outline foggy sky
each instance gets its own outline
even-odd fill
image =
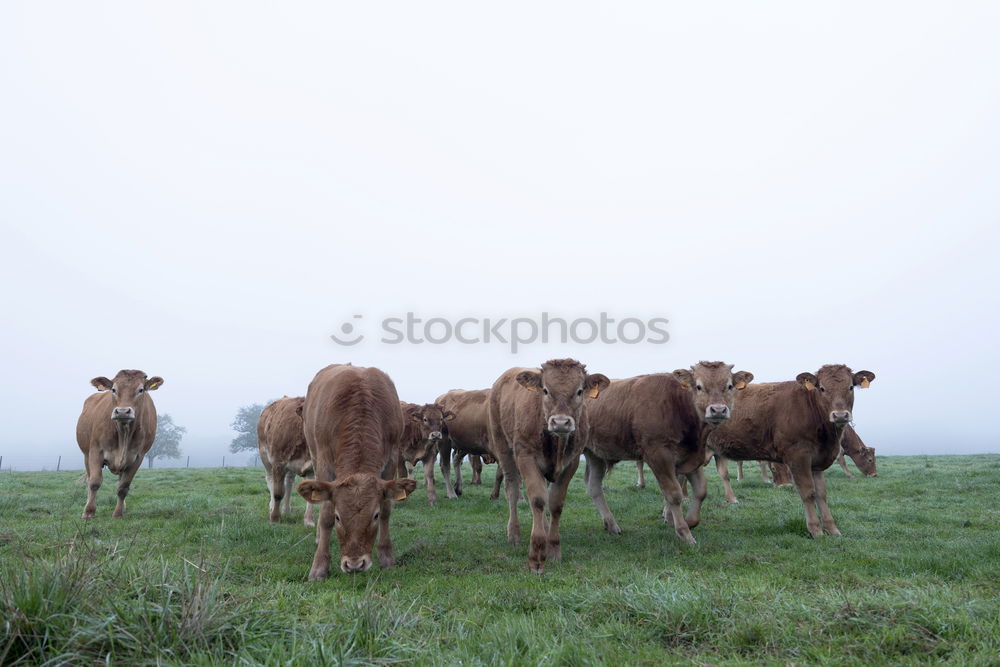
[[[415,3],[391,5],[6,2],[0,9],[0,252],[3,382],[0,388],[0,450],[4,467],[83,466],[73,430],[91,378],[134,367],[166,379],[154,396],[158,409],[188,428],[184,453],[213,460],[225,453],[238,406],[301,393],[317,370],[332,361],[379,366],[393,376],[402,399],[422,403],[451,388],[487,388],[504,369],[570,355],[612,378],[685,367],[701,359],[723,359],[765,381],[786,380],[830,362],[873,371],[878,379],[855,400],[857,431],[882,454],[1000,452],[992,416],[998,310],[996,248],[1000,235],[1000,43],[994,38],[1000,12],[996,4],[878,3],[714,3],[710,6],[619,3],[602,9],[574,4]],[[329,338],[347,320],[375,330],[378,320],[411,312],[426,317],[610,317],[668,318],[670,341],[664,345],[528,344],[514,356],[502,345],[383,345],[371,334],[357,347],[338,347]]]

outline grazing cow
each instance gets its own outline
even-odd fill
[[[806,510],[807,527],[812,538],[826,533],[840,535],[827,503],[827,496],[823,472],[836,460],[844,430],[852,419],[855,386],[865,388],[876,378],[870,371],[853,372],[845,365],[825,365],[815,373],[802,373],[793,381],[753,385],[741,394],[730,421],[720,426],[709,436],[708,446],[715,453],[734,460],[763,460],[787,464]],[[727,475],[723,477],[724,487],[729,485]],[[730,486],[727,490],[727,498],[732,492]]]
[[[837,461],[849,478],[854,476],[848,469],[845,460],[845,454],[850,457],[865,476],[872,477],[877,476],[875,449],[865,446],[853,427],[849,426],[845,429],[841,445],[841,451],[838,457]]]
[[[772,483],[774,487],[780,487],[793,484],[793,480],[791,472],[787,464],[771,462],[766,464],[768,466],[772,476]]]
[[[541,574],[546,558],[561,560],[559,524],[567,490],[589,436],[589,421],[585,398],[596,398],[610,382],[603,374],[588,374],[583,363],[570,359],[546,361],[539,369],[514,368],[503,373],[494,384],[489,396],[489,426],[491,449],[496,454],[504,472],[509,510],[508,541],[514,545],[521,540],[517,514],[517,503],[523,478],[532,514],[532,526],[529,553],[529,571]],[[545,514],[546,505],[551,516],[551,523],[547,525]]]
[[[446,422],[453,420],[455,416],[438,404],[426,404],[422,406],[401,401],[401,408],[403,412],[404,426],[400,447],[400,455],[396,473],[400,476],[412,476],[411,469],[420,460],[423,464],[423,472],[428,501],[432,507],[436,502],[435,484],[433,474],[434,461],[437,456],[440,443],[449,436]]]
[[[751,373],[744,371],[733,373],[731,364],[702,361],[690,368],[614,381],[601,395],[601,399],[589,407],[590,437],[584,453],[588,464],[588,491],[609,533],[620,534],[621,530],[605,501],[602,482],[607,470],[619,460],[641,460],[647,464],[657,479],[664,499],[663,519],[673,525],[678,536],[690,544],[697,543],[689,530],[700,522],[700,505],[707,494],[703,469],[706,437],[711,430],[729,418],[736,392],[744,389],[753,378]],[[684,517],[681,510],[682,491],[677,477],[679,473],[687,475],[693,486],[693,496],[688,516]]]
[[[372,566],[372,547],[378,534],[379,564],[384,568],[394,566],[389,521],[393,501],[405,499],[416,487],[414,479],[395,479],[403,419],[395,386],[389,377],[379,369],[339,365],[331,365],[319,371],[308,387],[303,410],[304,431],[316,478],[299,483],[298,492],[309,502],[322,503],[317,534],[317,546],[309,576],[309,580],[324,580],[328,575],[330,558],[329,547],[331,528],[335,530],[341,549],[340,568],[346,573],[364,572]]]
[[[293,482],[296,476],[308,477],[313,474],[312,463],[305,439],[301,414],[305,397],[285,397],[266,406],[260,416],[257,427],[259,456],[266,472],[265,477],[270,495],[269,518],[272,523],[280,522],[281,513],[290,514]],[[302,522],[308,526],[314,526],[313,505],[308,502]]]
[[[91,384],[99,391],[87,398],[77,424],[77,442],[84,456],[88,491],[88,495],[83,514],[83,519],[92,519],[96,513],[96,494],[102,484],[104,466],[119,477],[117,492],[118,499],[112,517],[122,518],[131,482],[155,439],[157,419],[156,409],[148,392],[158,389],[163,383],[162,377],[147,378],[144,372],[137,370],[120,370],[112,381],[103,376],[92,379]]]
[[[461,459],[466,455],[482,457],[489,461],[495,461],[497,456],[492,452],[489,438],[488,413],[490,389],[466,390],[454,389],[438,397],[436,401],[456,416],[449,424],[449,438],[440,444],[441,457],[440,463],[448,497],[454,499],[462,494]],[[497,498],[499,494],[499,486],[504,476],[498,470],[491,498]],[[456,472],[453,486],[450,471],[453,464]]]

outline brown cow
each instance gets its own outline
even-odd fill
[[[806,511],[807,526],[811,536],[818,537],[825,531],[833,535],[840,535],[828,506],[823,472],[836,460],[844,430],[852,419],[855,386],[866,388],[876,377],[869,371],[853,372],[845,365],[825,365],[815,374],[802,372],[795,381],[757,384],[742,392],[729,422],[720,426],[709,436],[708,445],[712,451],[734,460],[763,460],[788,464]],[[724,486],[728,486],[728,474],[723,479]]]
[[[330,558],[329,547],[331,528],[335,528],[341,551],[340,568],[346,573],[364,572],[372,566],[371,552],[377,534],[380,566],[386,568],[394,565],[389,525],[392,501],[405,499],[417,486],[413,479],[395,479],[399,444],[403,428],[402,415],[395,386],[389,377],[379,369],[339,365],[331,365],[319,371],[308,387],[303,412],[305,437],[314,466],[316,479],[300,482],[298,492],[309,502],[323,502],[317,534],[317,546],[309,576],[309,580],[324,580],[328,575]]]
[[[588,374],[583,363],[570,359],[546,361],[539,369],[514,368],[503,373],[493,385],[489,398],[489,423],[491,450],[496,453],[504,472],[509,510],[508,541],[514,545],[521,540],[517,514],[517,504],[523,477],[532,514],[532,526],[529,553],[529,570],[535,573],[543,573],[546,558],[561,560],[559,524],[568,486],[579,464],[579,459],[589,437],[589,422],[585,398],[595,398],[610,382],[603,374]],[[545,514],[547,505],[551,516],[551,524],[547,525]]]
[[[293,482],[296,476],[309,477],[313,475],[312,464],[304,434],[301,413],[305,397],[284,397],[266,406],[260,416],[257,427],[259,456],[266,472],[265,477],[270,495],[269,518],[272,523],[280,522],[281,513],[290,514]],[[308,502],[303,518],[304,525],[314,526],[313,505]]]
[[[155,439],[157,419],[156,409],[148,392],[155,390],[164,383],[161,377],[148,378],[144,372],[137,370],[120,370],[112,381],[103,376],[92,379],[91,384],[99,391],[87,398],[77,424],[77,442],[84,455],[88,491],[88,495],[83,514],[84,519],[94,518],[96,511],[96,494],[102,484],[103,469],[106,465],[110,472],[119,476],[117,494],[118,500],[112,517],[122,518],[131,482]]]
[[[875,455],[875,449],[865,445],[852,426],[848,426],[845,430],[841,444],[842,448],[837,461],[849,478],[854,475],[848,470],[845,459],[845,454],[851,457],[855,464],[864,475],[870,477],[877,477],[877,471]]]
[[[400,446],[400,454],[396,473],[400,476],[412,476],[412,467],[420,460],[423,464],[423,472],[428,501],[432,507],[436,502],[435,484],[433,474],[434,461],[437,456],[440,443],[447,438],[448,430],[446,423],[454,419],[454,415],[439,404],[426,404],[422,406],[401,401],[404,421],[404,428]]]
[[[488,420],[489,389],[477,390],[468,390],[454,389],[438,397],[436,401],[455,415],[455,419],[448,425],[449,438],[440,444],[441,457],[440,464],[448,497],[454,499],[462,494],[461,460],[467,454],[496,461],[496,457],[490,447]],[[499,494],[499,485],[503,478],[498,469],[492,497],[496,498]],[[451,478],[451,465],[455,467],[455,480],[453,485]]]
[[[614,381],[602,394],[601,399],[589,407],[590,437],[584,453],[588,463],[587,488],[608,532],[620,534],[621,530],[605,501],[602,482],[608,469],[620,460],[642,460],[648,465],[658,481],[664,500],[663,519],[674,526],[677,535],[690,544],[697,543],[689,530],[700,522],[700,505],[707,494],[703,469],[706,437],[711,430],[729,418],[736,392],[744,389],[753,378],[751,373],[744,371],[733,373],[731,364],[702,361],[690,368]],[[678,472],[687,475],[693,486],[693,497],[687,518],[681,513],[682,491],[677,478]]]

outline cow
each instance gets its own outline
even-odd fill
[[[96,495],[102,484],[104,466],[119,477],[117,492],[118,501],[111,517],[122,518],[125,507],[125,500],[134,477],[155,439],[157,420],[157,413],[149,392],[158,389],[164,382],[163,378],[156,376],[149,378],[142,370],[120,370],[112,381],[103,376],[92,379],[91,383],[98,391],[86,399],[77,424],[77,442],[84,456],[88,494],[82,519],[93,519],[96,514]]]
[[[405,499],[416,487],[416,482],[410,478],[396,479],[396,470],[403,420],[396,389],[391,379],[379,369],[334,364],[320,370],[308,386],[302,413],[306,440],[314,468],[315,479],[299,482],[298,491],[308,502],[322,503],[317,531],[317,545],[308,580],[327,579],[330,562],[330,533],[334,527],[341,549],[340,569],[346,573],[365,572],[372,566],[372,550],[377,534],[379,562],[383,569],[394,566],[389,520],[393,501]]]
[[[496,460],[496,456],[491,449],[488,424],[489,389],[475,390],[454,389],[438,397],[435,402],[442,405],[456,416],[449,424],[449,438],[442,442],[440,446],[441,457],[440,464],[448,498],[454,499],[462,495],[461,459],[466,455],[484,457],[487,461]],[[495,499],[499,496],[499,486],[503,478],[499,468],[491,497]],[[451,477],[451,465],[455,466],[455,480],[453,485]]]
[[[441,442],[448,437],[448,428],[446,423],[454,419],[454,414],[437,404],[426,404],[422,406],[401,401],[404,421],[397,472],[399,476],[412,476],[410,469],[420,460],[423,464],[423,472],[428,501],[432,507],[436,502],[435,482],[433,475],[434,462]]]
[[[292,487],[296,476],[308,477],[313,475],[312,462],[305,439],[301,414],[305,397],[285,397],[265,406],[257,423],[258,447],[259,457],[265,469],[265,477],[270,496],[269,509],[269,520],[273,523],[279,522],[282,513],[288,514],[291,510]],[[304,525],[314,526],[313,505],[308,502],[303,518]]]
[[[603,480],[608,469],[620,460],[641,460],[647,464],[657,479],[664,499],[663,519],[674,526],[676,534],[689,545],[697,543],[689,530],[700,522],[700,505],[705,497],[707,487],[703,470],[706,437],[710,431],[729,418],[735,394],[744,391],[754,376],[746,371],[733,372],[730,364],[702,361],[689,368],[613,381],[589,409],[590,436],[584,452],[588,467],[587,483],[588,491],[609,533],[620,534],[621,530],[606,503],[603,492]],[[687,518],[681,513],[682,491],[677,477],[679,473],[687,475],[692,484],[692,501]]]
[[[872,477],[877,476],[877,471],[875,455],[875,449],[865,445],[852,426],[848,426],[845,430],[841,445],[841,451],[838,457],[837,461],[849,478],[853,477],[846,464],[845,455],[850,456],[858,468],[865,476]]]
[[[715,453],[734,460],[761,460],[787,464],[805,508],[808,533],[814,538],[826,533],[839,536],[840,532],[829,509],[823,472],[834,462],[839,452],[843,432],[853,417],[855,387],[867,388],[875,378],[874,373],[866,370],[854,372],[845,365],[825,365],[815,373],[800,373],[794,381],[755,384],[744,391],[735,405],[732,418],[709,434],[708,447]],[[722,478],[728,497],[733,493],[726,473]]]
[[[517,516],[517,503],[523,478],[532,515],[532,526],[528,562],[530,572],[543,573],[546,559],[561,560],[560,520],[569,484],[578,467],[580,458],[589,436],[589,423],[586,399],[596,399],[610,381],[603,374],[588,374],[584,365],[572,358],[546,361],[540,368],[512,368],[501,375],[492,386],[488,401],[490,449],[496,454],[504,473],[509,512],[507,533],[510,544],[520,543],[520,529]],[[546,506],[551,516],[551,523],[547,523],[545,515]]]

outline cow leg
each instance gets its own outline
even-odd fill
[[[320,510],[320,518],[317,528],[316,549],[313,561],[308,577],[309,581],[322,581],[328,577],[330,561],[330,544],[331,530],[334,524],[334,510],[332,502],[322,502]]]
[[[473,475],[471,482],[472,485],[482,485],[481,472],[482,474],[483,465],[482,458],[477,455],[470,455],[469,460]]]
[[[496,449],[501,450],[498,454],[498,468],[502,470],[504,475],[505,491],[508,503],[509,515],[507,529],[507,537],[510,544],[520,544],[520,530],[517,513],[517,506],[521,483],[520,476],[514,457],[512,449],[503,442],[498,440]]]
[[[269,484],[271,496],[269,520],[273,523],[280,522],[281,507],[282,501],[285,496],[285,481],[287,469],[284,463],[273,461],[271,465],[271,474]]]
[[[455,471],[455,492],[456,496],[461,496],[463,491],[462,465],[465,455],[465,453],[455,449],[453,456],[453,464]]]
[[[825,483],[824,471],[812,471],[813,484],[816,492],[816,500],[822,521],[824,530],[827,534],[840,537],[841,533],[835,524],[834,519],[827,503],[827,493]]]
[[[811,469],[811,462],[807,457],[787,462],[796,488],[805,507],[807,527],[811,537],[816,538],[820,537],[822,533],[816,511],[817,496]]]
[[[644,458],[658,482],[669,512],[664,517],[668,523],[672,523],[678,536],[689,544],[696,544],[685,519],[681,509],[682,495],[676,476],[675,462],[665,443],[650,443],[643,446]]]
[[[762,477],[764,482],[770,484],[772,482],[769,476],[768,471],[767,462],[763,461],[758,461],[759,466]]]
[[[547,485],[538,468],[533,456],[521,455],[516,457],[517,468],[525,483],[527,497],[532,514],[532,525],[530,541],[528,562],[530,571],[537,574],[543,573],[548,549],[549,533],[545,515],[547,492]],[[512,485],[508,485],[508,499],[512,496],[510,490]],[[516,500],[516,490],[513,496]]]
[[[561,477],[549,487],[548,503],[551,520],[548,533],[547,558],[556,561],[561,561],[561,540],[559,526],[562,512],[569,485],[579,465],[579,459],[577,456],[573,461],[564,471]]]
[[[499,493],[501,484],[504,480],[504,475],[502,467],[498,460],[495,476],[494,486],[490,496],[490,500],[495,500],[499,497]]]
[[[717,453],[715,455],[717,471],[722,481],[727,502],[731,504],[738,504],[739,501],[736,498],[731,486],[728,469],[728,459]]]
[[[436,496],[434,474],[434,460],[437,454],[435,447],[430,447],[431,450],[423,460],[423,465],[424,479],[429,505],[434,506],[436,502]]]
[[[304,525],[310,527],[315,526],[314,511],[314,504],[307,501],[306,504],[306,508],[303,517],[303,521]]]
[[[139,456],[123,470],[119,476],[117,491],[118,500],[114,511],[112,515],[113,518],[122,518],[125,508],[125,499],[129,492],[131,483],[143,460],[143,456]]]
[[[296,473],[290,470],[285,474],[284,485],[284,498],[281,513],[286,515],[291,513],[291,500]]]
[[[692,488],[691,502],[686,517],[686,521],[689,528],[695,528],[700,522],[700,510],[703,502],[707,495],[707,479],[705,475],[704,468],[698,467],[697,469],[685,475],[686,479],[690,480]]]
[[[381,503],[379,522],[379,535],[378,554],[380,566],[384,569],[394,567],[396,563],[394,558],[389,525],[390,514],[392,509],[392,500],[386,500]]]
[[[644,465],[642,460],[636,461],[637,477],[636,486],[641,489],[645,489],[644,469]]]
[[[609,467],[604,460],[600,459],[585,451],[586,469],[589,473],[586,478],[587,490],[603,522],[605,530],[613,534],[621,534],[622,532],[607,504],[603,492],[603,480]]]
[[[837,459],[837,463],[841,466],[848,478],[853,478],[854,476],[847,467],[845,457],[845,453],[843,449],[841,449]]]
[[[447,498],[452,499],[457,499],[458,497],[451,478],[451,463],[453,450],[449,439],[445,439],[439,446],[440,454],[440,468],[444,481]]]
[[[96,496],[98,491],[102,484],[103,478],[103,457],[99,447],[92,446],[85,459],[85,464],[87,476],[88,495],[82,518],[89,519],[94,518],[96,514]]]
[[[737,481],[744,481],[743,461],[737,461]]]

